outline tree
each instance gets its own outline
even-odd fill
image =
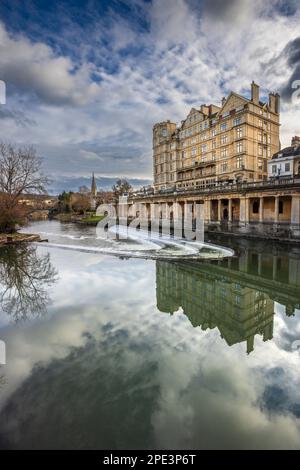
[[[73,192],[69,192],[63,191],[58,197],[58,205],[60,212],[70,212],[72,211],[72,207],[71,200]]]
[[[42,315],[46,313],[46,307],[50,300],[48,288],[57,281],[57,272],[51,263],[49,253],[45,255],[38,254],[35,246],[20,245],[16,247],[2,247],[0,251],[0,304],[1,310],[11,316],[15,321],[26,320],[30,316],[34,317]]]
[[[19,206],[19,200],[22,195],[26,194],[39,193],[39,194],[46,193],[46,186],[49,182],[48,178],[41,174],[41,160],[37,155],[34,147],[17,147],[11,144],[0,143],[0,207],[1,211],[0,224],[0,231],[10,232],[14,231],[17,225],[24,223],[26,216],[26,209]]]
[[[116,199],[120,198],[118,197],[129,193],[132,191],[132,187],[128,180],[123,178],[124,179],[119,179],[117,180],[115,185],[113,185],[112,190],[114,194]]]
[[[91,204],[91,200],[89,196],[89,195],[82,193],[76,193],[78,194],[73,194],[71,200],[72,209],[76,212],[81,214],[85,214],[86,211],[90,209]]]

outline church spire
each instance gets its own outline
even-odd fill
[[[96,197],[97,195],[97,187],[95,177],[93,172],[92,176],[91,193],[92,197]]]

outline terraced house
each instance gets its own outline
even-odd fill
[[[268,176],[268,161],[274,154],[280,150],[279,129],[280,125],[280,98],[278,94],[270,93],[268,102],[264,103],[260,99],[259,86],[252,81],[250,100],[231,91],[227,99],[223,98],[221,106],[210,104],[191,109],[186,119],[182,121],[179,127],[174,123],[170,121],[161,122],[154,125],[153,132],[153,149],[154,185],[156,191],[174,188],[200,188],[213,186],[221,182],[241,182],[266,180]]]

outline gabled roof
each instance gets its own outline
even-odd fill
[[[282,149],[273,155],[272,160],[289,157],[300,157],[300,145],[296,146],[292,146]]]
[[[219,115],[223,114],[224,110],[230,101],[234,98],[241,101],[241,103],[247,104],[247,103],[251,102],[251,101],[244,97],[234,92],[230,92],[230,93],[227,98],[224,104],[221,108],[218,114]]]

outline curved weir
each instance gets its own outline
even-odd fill
[[[45,236],[49,238],[49,242],[44,246],[69,250],[99,253],[123,257],[130,257],[150,259],[220,259],[233,256],[234,252],[231,249],[203,242],[193,241],[171,236],[123,226],[112,226],[106,231],[100,231],[88,233],[84,236],[74,233],[46,232],[48,231],[40,232]]]

